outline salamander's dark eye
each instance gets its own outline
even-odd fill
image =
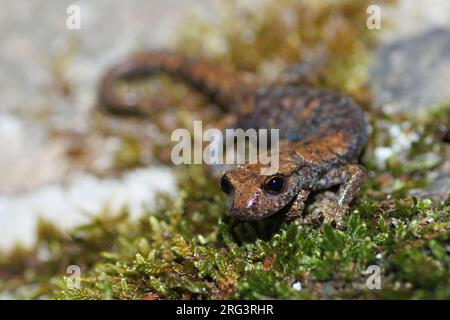
[[[265,180],[264,185],[264,189],[270,193],[274,194],[278,194],[282,191],[285,184],[285,179],[284,177],[279,175],[275,175],[270,177]]]
[[[231,184],[228,178],[227,178],[224,174],[220,180],[220,186],[222,191],[227,194],[230,194],[231,190],[232,189]]]

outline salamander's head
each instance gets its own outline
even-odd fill
[[[230,215],[240,220],[250,221],[264,219],[290,206],[297,196],[307,182],[308,178],[303,175],[302,172],[306,173],[304,164],[300,164],[298,158],[287,155],[280,154],[279,169],[275,174],[269,175],[261,175],[262,164],[247,164],[238,167],[225,173],[220,180],[220,185],[223,192],[227,194],[228,198],[228,204]]]

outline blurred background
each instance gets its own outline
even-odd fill
[[[115,153],[121,146],[121,141],[113,137],[103,139],[99,135],[87,138],[85,147],[90,150],[88,159],[90,170],[71,161],[67,151],[76,152],[80,136],[86,137],[92,129],[91,109],[95,107],[96,89],[98,80],[107,67],[121,59],[134,49],[145,47],[156,48],[167,47],[173,37],[173,32],[182,17],[189,11],[194,10],[212,15],[212,2],[176,0],[164,1],[33,1],[21,0],[13,2],[2,1],[0,15],[0,148],[0,247],[10,248],[18,239],[26,245],[32,245],[37,216],[42,216],[65,228],[86,221],[86,212],[97,212],[107,203],[115,210],[127,203],[137,215],[143,203],[152,203],[152,195],[158,190],[174,193],[175,183],[171,170],[164,168],[155,168],[130,171],[119,177],[99,177],[91,172],[105,172],[111,164]],[[66,27],[67,9],[72,3],[80,6],[82,26],[80,30],[70,30]]]
[[[90,215],[100,211],[105,205],[115,212],[127,203],[132,214],[139,215],[143,207],[154,205],[156,192],[176,193],[176,179],[170,167],[153,163],[151,154],[140,154],[139,166],[122,170],[111,170],[117,157],[126,162],[133,150],[133,144],[97,129],[99,120],[92,119],[92,111],[95,107],[97,81],[107,68],[133,51],[143,48],[174,48],[179,44],[188,51],[219,56],[228,50],[226,42],[216,33],[197,27],[191,29],[189,22],[201,20],[203,24],[224,28],[220,19],[227,7],[223,1],[179,0],[150,1],[130,0],[98,0],[80,1],[22,0],[12,1],[0,0],[0,249],[9,249],[18,241],[29,247],[33,244],[34,232],[39,217],[49,220],[62,228],[67,228],[87,221]],[[418,113],[429,106],[450,100],[450,3],[446,0],[430,0],[422,2],[400,0],[395,2],[383,1],[380,5],[382,9],[382,30],[374,30],[379,40],[367,70],[376,105],[386,112]],[[76,3],[81,9],[81,30],[70,30],[66,27],[67,7]],[[270,56],[256,72],[268,80],[283,67],[283,63]],[[135,130],[143,139],[158,130],[153,123],[137,126],[124,124],[125,130]],[[230,1],[244,10],[253,11],[270,0]],[[376,150],[379,160],[383,161],[398,150],[390,148]],[[316,48],[308,53],[299,54],[298,59],[308,57],[312,62],[322,49]],[[251,44],[255,35],[242,29],[243,39]],[[295,23],[296,16],[285,13],[286,24]],[[182,39],[203,39],[188,45]],[[242,51],[231,54],[231,62],[234,55],[246,54]],[[351,94],[354,86],[350,83],[347,88]],[[295,63],[295,56],[290,55],[290,62]],[[227,21],[232,30],[234,21]]]

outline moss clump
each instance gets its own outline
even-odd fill
[[[266,1],[257,8],[244,5],[242,1],[222,1],[218,20],[206,22],[197,15],[187,18],[175,40],[174,46],[195,55],[207,55],[220,59],[220,63],[227,63],[238,70],[245,70],[257,74],[259,79],[272,82],[288,66],[300,67],[303,71],[299,72],[299,82],[305,82],[318,86],[338,89],[363,98],[365,91],[366,64],[370,56],[370,50],[376,42],[378,32],[369,30],[366,26],[367,15],[366,10],[374,1],[351,1],[346,0],[337,2],[332,0],[318,1],[309,0],[301,1],[294,0]],[[377,4],[389,4],[395,1],[383,0]]]
[[[203,176],[200,168],[191,168],[180,183],[181,192],[175,202],[166,202],[161,209],[148,214],[139,221],[130,221],[125,213],[115,218],[101,216],[88,225],[77,228],[67,235],[61,234],[46,224],[41,224],[39,241],[36,250],[20,259],[2,259],[1,270],[14,270],[17,274],[8,274],[9,284],[21,285],[28,284],[25,297],[43,297],[63,299],[135,299],[158,298],[162,299],[284,298],[450,298],[449,281],[449,251],[450,199],[433,208],[430,201],[406,197],[395,199],[375,200],[363,192],[346,218],[346,229],[340,232],[328,225],[303,226],[296,223],[282,224],[274,230],[267,226],[275,221],[257,224],[237,223],[223,217],[226,206],[215,183]],[[381,269],[382,290],[368,290],[364,271],[371,265],[379,265]],[[80,265],[82,272],[81,289],[70,289],[64,276],[67,265]],[[43,262],[37,257],[44,251],[48,254]],[[302,291],[295,291],[293,284],[300,282]]]

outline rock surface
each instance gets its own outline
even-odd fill
[[[450,29],[439,29],[430,30],[410,38],[400,39],[380,45],[375,54],[375,58],[371,73],[371,81],[374,94],[374,104],[389,113],[395,113],[416,114],[442,103],[450,103]]]
[[[374,106],[390,114],[400,113],[414,116],[425,113],[440,104],[450,104],[450,2],[446,0],[432,0],[425,2],[398,0],[395,5],[382,7],[381,13],[383,30],[380,34],[381,40],[374,54],[374,58],[370,71],[370,81],[374,97]],[[419,190],[411,190],[414,196],[430,198],[438,201],[445,200],[450,193],[450,169],[448,161],[437,170],[429,173],[430,183],[427,187]],[[380,147],[376,149],[381,160],[395,152],[400,151],[402,143],[401,135],[395,134],[396,142],[392,149]]]

